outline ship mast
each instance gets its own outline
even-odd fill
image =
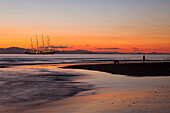
[[[32,39],[31,37],[31,41],[32,53],[34,51],[33,48],[33,44]]]
[[[48,35],[47,37],[47,42],[49,51],[49,53],[51,49],[50,46],[50,40]]]
[[[42,35],[42,41],[43,47],[43,51],[45,51],[44,45],[44,41],[43,34]]]
[[[37,47],[37,51],[39,52],[39,49],[38,38],[36,34]]]

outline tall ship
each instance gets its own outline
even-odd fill
[[[51,48],[49,36],[47,36],[47,41],[48,47],[45,47],[44,38],[42,34],[42,45],[44,46],[40,47],[39,48],[39,43],[37,35],[36,35],[37,49],[34,49],[33,46],[33,42],[31,37],[31,47],[32,47],[31,51],[26,51],[23,53],[28,54],[54,54],[57,52],[52,50],[51,49]]]

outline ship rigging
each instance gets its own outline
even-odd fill
[[[42,39],[42,45],[44,46],[40,47],[39,48],[39,43],[38,36],[36,35],[37,49],[34,49],[33,44],[32,37],[31,40],[31,46],[32,50],[30,51],[23,52],[26,54],[53,54],[57,52],[55,51],[53,51],[51,50],[50,39],[48,35],[47,38],[48,49],[46,51],[46,47],[45,47],[43,34],[41,35]],[[42,47],[42,51],[41,49]]]

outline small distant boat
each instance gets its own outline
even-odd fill
[[[52,51],[50,45],[50,40],[48,36],[47,37],[48,50],[46,50],[46,47],[44,45],[44,38],[42,34],[42,41],[43,47],[40,48],[43,50],[40,50],[38,39],[37,35],[36,34],[37,48],[38,49],[34,49],[33,47],[32,38],[31,39],[31,44],[32,50],[30,51],[25,51],[24,54],[55,54],[56,52],[57,51]]]

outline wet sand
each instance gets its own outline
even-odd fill
[[[170,88],[170,77],[131,77],[114,74],[115,75],[103,72],[83,70],[73,70],[76,72],[80,72],[83,74],[87,74],[86,78],[81,78],[75,81],[83,82],[87,82],[86,83],[95,85],[95,88],[92,90],[80,93],[72,97],[66,98],[44,106],[40,106],[31,110],[29,110],[25,113],[31,113],[29,112],[36,113],[168,113],[170,112],[169,108],[170,104],[170,94],[169,96]]]
[[[4,68],[0,70],[0,72],[7,75],[0,78],[1,92],[1,96],[0,111],[3,113],[114,113],[138,113],[142,112],[149,113],[169,113],[170,101],[170,76],[158,76],[146,77],[126,76],[118,74],[113,74],[104,72],[84,70],[93,65],[87,65],[83,65],[87,68],[81,69],[68,69],[70,66],[61,69],[62,66],[55,65],[51,65],[43,66],[45,65],[35,66],[17,67]],[[106,66],[105,69],[114,64],[93,64],[94,67]]]
[[[115,74],[119,74],[131,76],[139,76],[137,77],[144,76],[170,76],[170,63],[128,63],[124,64],[97,64],[93,65],[95,64],[89,65],[76,65],[64,67],[63,68],[81,69],[83,69],[94,70],[107,72]]]
[[[34,107],[38,107],[41,105],[45,105],[59,100],[62,99],[70,97],[80,92],[91,90],[92,86],[85,83],[77,82],[73,82],[73,79],[74,80],[80,76],[80,75],[71,71],[68,72],[57,68],[53,69],[54,68],[47,68],[42,66],[38,68],[38,65],[37,67],[33,66],[25,66],[21,67],[0,68],[0,113],[23,113],[27,110],[33,109]]]

